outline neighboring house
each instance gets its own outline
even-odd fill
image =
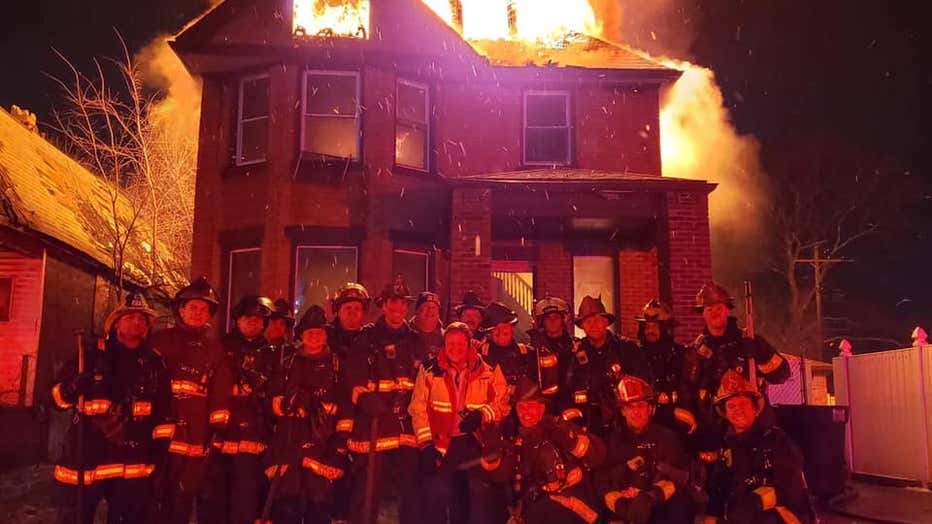
[[[0,406],[4,415],[0,421],[0,443],[7,452],[25,456],[40,442],[25,436],[34,427],[9,423],[8,416],[16,416],[17,411],[9,407],[28,408],[45,402],[53,377],[65,363],[74,359],[77,352],[76,331],[95,333],[105,317],[109,285],[114,279],[110,243],[114,223],[111,202],[112,189],[107,182],[88,171],[4,110],[0,108]],[[138,289],[150,285],[140,268],[150,265],[143,227],[137,236],[129,241],[125,257],[127,289]],[[168,287],[177,286],[185,276],[165,270],[174,266],[165,252],[160,260],[160,269]],[[121,195],[117,202],[122,222],[131,214],[129,201]],[[20,439],[25,447],[9,446],[6,431]],[[0,453],[0,464],[8,458]]]
[[[312,11],[314,2],[267,0],[226,0],[189,24],[171,44],[190,70],[204,79],[191,274],[206,274],[230,303],[252,291],[295,299],[297,309],[321,303],[345,281],[360,280],[374,293],[401,272],[413,293],[427,288],[440,293],[446,305],[456,304],[466,290],[476,290],[485,300],[500,299],[527,315],[534,298],[550,294],[579,303],[584,294],[601,292],[610,309],[620,314],[622,333],[634,335],[636,314],[649,299],[660,296],[672,302],[684,337],[697,333],[702,319],[689,311],[697,289],[711,277],[708,195],[715,185],[700,181],[662,177],[659,127],[660,91],[680,74],[622,46],[579,35],[552,49],[505,41],[467,41],[419,0],[354,0],[362,8],[358,25],[334,31]]]

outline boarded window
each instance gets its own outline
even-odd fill
[[[302,132],[302,151],[327,157],[359,159],[359,112],[358,75],[353,72],[307,72],[305,76],[304,103],[304,114]]]
[[[261,253],[260,248],[243,249],[231,250],[229,254],[227,298],[228,302],[227,315],[227,326],[230,326],[229,311],[243,297],[249,295],[260,295],[260,275]]]
[[[397,85],[395,154],[397,165],[425,171],[429,170],[429,114],[430,116],[428,86],[400,80]]]
[[[310,245],[298,247],[296,251],[295,284],[295,294],[296,310],[302,313],[311,305],[317,305],[326,308],[328,300],[333,297],[345,283],[357,281],[357,248],[353,246],[317,246]]]
[[[571,142],[568,93],[556,92],[534,92],[525,93],[524,164],[568,165],[570,162]]]
[[[267,152],[268,140],[270,81],[269,76],[254,76],[241,79],[239,93],[237,136],[236,159],[236,165],[245,165],[265,161]]]
[[[12,277],[0,277],[0,322],[5,322],[10,320],[11,316],[12,303],[13,281]]]

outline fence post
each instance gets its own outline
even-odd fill
[[[932,478],[929,461],[930,457],[927,399],[924,354],[924,346],[926,342],[925,332],[921,327],[917,327],[913,332],[914,344],[917,350],[917,356],[919,364],[920,394],[920,403],[922,426],[922,430],[921,435],[923,440],[921,448],[924,456],[923,479],[923,487],[928,487]]]
[[[852,384],[850,378],[850,360],[852,356],[852,346],[849,341],[845,339],[839,345],[844,364],[846,402],[848,407],[848,415],[846,427],[847,446],[849,471],[853,473],[855,469],[854,454],[855,445],[854,441],[853,420],[854,405],[852,399]]]

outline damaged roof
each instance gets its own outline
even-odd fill
[[[114,220],[111,203],[114,187],[79,164],[36,133],[27,129],[5,110],[0,107],[0,226],[39,236],[45,241],[71,248],[111,270],[113,266],[111,245],[114,237]],[[185,276],[173,269],[178,267],[172,254],[160,245],[157,253],[157,272],[164,281],[151,282],[145,269],[152,265],[148,229],[139,219],[135,225],[135,231],[129,241],[124,255],[124,276],[137,285],[146,287],[157,284],[173,290],[187,283]],[[120,192],[116,197],[121,230],[132,220],[132,206],[128,198]]]

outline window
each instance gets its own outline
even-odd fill
[[[532,91],[525,93],[524,106],[524,164],[561,165],[570,165],[571,140],[570,125],[569,94],[565,92],[549,91]]]
[[[12,304],[13,282],[12,277],[0,277],[0,322],[5,322],[10,320],[11,316]]]
[[[395,160],[396,165],[425,171],[429,170],[429,122],[430,112],[428,86],[402,80],[397,82],[396,117]]]
[[[359,159],[359,78],[356,72],[332,72],[310,71],[305,74],[303,96],[302,151],[309,153],[338,158]]]
[[[240,82],[237,121],[236,165],[247,165],[265,161],[268,141],[269,102],[270,94],[270,78],[266,75],[260,75],[243,78]]]
[[[261,252],[259,248],[233,249],[229,252],[228,272],[227,307],[227,326],[230,326],[230,310],[242,297],[249,295],[260,295],[260,274]]]
[[[299,246],[296,251],[295,270],[295,308],[302,313],[311,305],[317,305],[326,308],[327,301],[334,296],[345,283],[358,281],[357,248],[353,246]]]
[[[393,277],[401,274],[408,288],[410,296],[417,297],[421,292],[430,290],[429,281],[429,254],[425,251],[395,249],[393,252]],[[409,306],[409,316],[415,313],[413,301]]]

